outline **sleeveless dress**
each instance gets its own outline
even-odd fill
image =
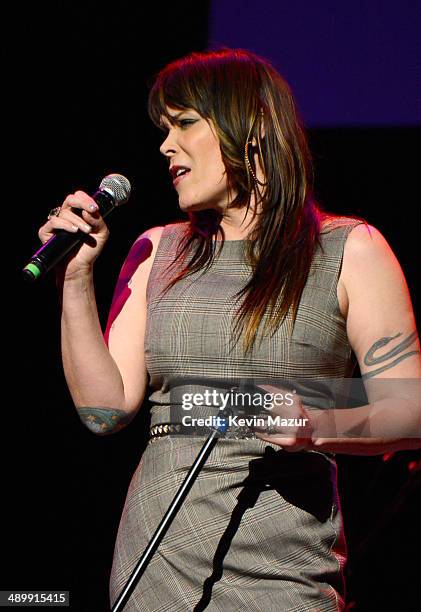
[[[216,611],[279,612],[339,611],[344,609],[343,569],[347,557],[336,478],[336,463],[332,455],[315,451],[289,453],[279,447],[256,438],[232,439],[220,438],[217,443],[172,524],[125,607],[125,611],[161,612]],[[187,223],[165,226],[159,243],[147,286],[147,323],[144,346],[151,391],[151,425],[174,421],[170,402],[173,380],[184,381],[187,389],[191,380],[235,382],[251,378],[275,381],[303,377],[308,383],[299,391],[303,404],[316,405],[313,392],[325,379],[351,376],[356,362],[347,338],[346,325],[338,307],[337,288],[345,242],[350,230],[363,221],[334,216],[323,229],[301,299],[292,336],[286,319],[273,336],[267,334],[246,358],[239,342],[233,349],[230,341],[236,294],[250,276],[250,268],[244,257],[244,240],[227,241],[209,270],[184,278],[162,297],[161,291],[167,284],[169,268]],[[117,598],[207,437],[170,435],[150,441],[131,480],[118,531],[110,582],[111,603]]]

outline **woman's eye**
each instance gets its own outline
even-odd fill
[[[187,126],[192,124],[196,122],[196,120],[194,119],[182,119],[178,121],[180,122],[179,123],[180,127],[187,127]]]

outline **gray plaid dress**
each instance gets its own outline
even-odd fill
[[[319,452],[288,453],[277,446],[252,437],[248,439],[219,439],[183,505],[126,606],[125,611],[162,612],[212,611],[283,612],[340,611],[344,606],[343,571],[346,551],[336,479],[336,464],[333,457]],[[244,241],[227,241],[210,270],[182,279],[162,298],[161,291],[168,279],[168,269],[187,223],[165,226],[156,254],[147,288],[148,307],[145,349],[147,367],[150,377],[151,424],[172,422],[170,394],[173,380],[209,379],[236,382],[249,378],[277,381],[299,376],[316,382],[328,377],[338,378],[352,375],[355,362],[337,300],[337,285],[346,237],[359,220],[337,217],[324,227],[301,300],[292,335],[287,319],[273,336],[266,335],[246,358],[239,342],[233,349],[230,340],[235,307],[235,295],[249,277],[250,269],[244,258]],[[118,531],[110,582],[110,601],[115,601],[202,446],[205,437],[166,435],[149,443],[132,478]],[[311,389],[300,393],[304,404],[312,404]]]

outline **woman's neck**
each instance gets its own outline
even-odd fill
[[[246,214],[246,207],[239,209],[230,209],[225,212],[221,221],[220,225],[224,231],[224,236],[226,240],[239,240],[246,239],[255,225],[257,219],[253,217],[253,212],[249,209]],[[219,231],[218,234],[217,239],[221,239],[222,237]]]

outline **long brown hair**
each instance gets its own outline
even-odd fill
[[[249,208],[252,192],[260,208],[259,214],[254,211],[256,223],[248,238],[246,256],[252,268],[251,278],[237,295],[239,305],[235,327],[237,338],[243,333],[244,347],[247,353],[255,342],[263,315],[268,312],[262,332],[274,333],[290,312],[294,323],[319,236],[322,213],[313,198],[313,181],[311,157],[304,130],[288,84],[268,61],[248,51],[240,49],[222,49],[218,51],[195,53],[171,63],[158,74],[149,95],[148,110],[152,121],[161,128],[163,116],[171,120],[167,108],[196,110],[202,117],[212,121],[218,135],[222,158],[227,172],[228,194],[236,193],[228,207]],[[188,232],[182,241],[175,262],[193,248],[188,262],[168,284],[167,289],[186,276],[210,266],[215,256],[215,238],[218,231],[225,237],[220,223],[222,216],[214,210],[189,213],[190,223]],[[245,147],[253,141],[256,145],[265,179],[264,188],[255,181],[253,170],[245,161]],[[253,157],[250,153],[249,160],[253,165]]]

